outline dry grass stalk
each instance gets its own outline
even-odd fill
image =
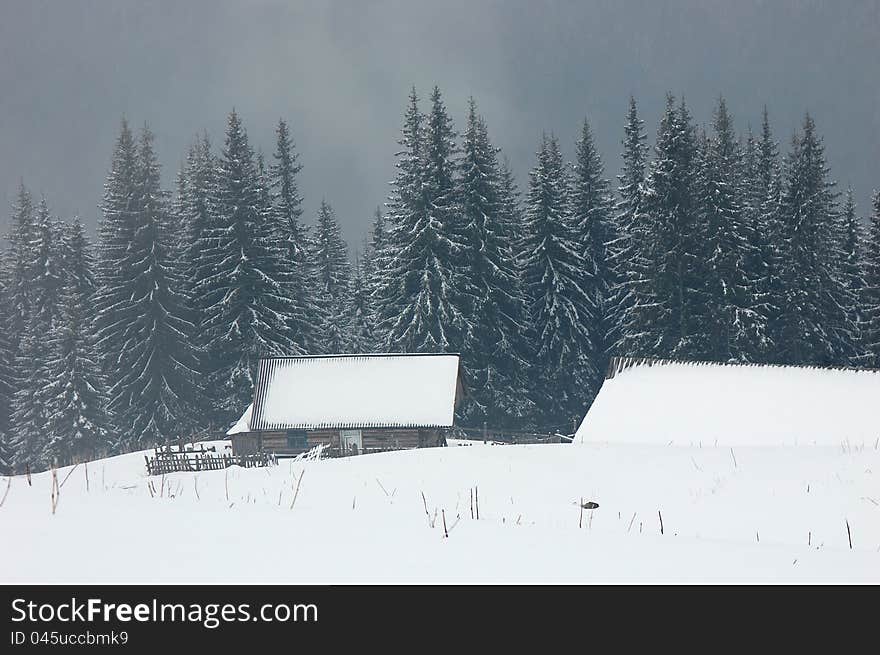
[[[52,514],[54,515],[56,511],[60,497],[60,487],[58,483],[57,475],[57,471],[53,466],[52,471],[52,485],[51,498]]]
[[[660,522],[660,532],[662,536],[664,533],[664,529],[662,517],[660,510],[658,510],[658,514]]]
[[[70,476],[76,469],[78,466],[78,462],[68,473],[62,481],[59,487],[63,487],[67,480]]]
[[[194,476],[194,491],[196,496],[198,500],[200,500],[200,496],[198,490],[197,482],[198,480],[198,476]]]
[[[476,520],[479,520],[479,501],[478,486],[475,486],[475,502],[476,516]]]
[[[444,530],[444,538],[448,538],[449,534],[447,529],[445,517],[445,510],[441,510],[443,524]]]
[[[731,454],[734,464],[735,468],[738,468],[738,466],[734,451],[732,447],[730,449]]]
[[[32,482],[29,464],[30,463],[26,463],[26,477],[28,484],[28,486],[32,486]]]
[[[627,533],[629,533],[633,524],[634,520],[636,517],[636,512],[634,512],[628,527]]]
[[[10,475],[7,480],[7,484],[2,499],[0,499],[0,507],[2,507],[8,495],[11,485],[12,480],[12,476]]]
[[[85,475],[86,487],[88,493],[89,491],[89,481],[88,466],[88,462],[85,462],[84,467],[85,471]]]
[[[427,507],[426,498],[422,490],[421,495],[424,509],[429,525],[432,529],[435,527],[437,512],[436,507],[433,517],[433,519]]]
[[[581,497],[579,505],[580,506],[579,517],[579,529],[583,528],[582,527],[583,510],[584,502],[583,498]]]
[[[845,519],[848,538],[849,546],[850,550],[852,550],[853,549],[852,542],[850,524],[848,523],[848,519]]]
[[[290,507],[291,511],[293,509],[295,502],[297,498],[300,485],[303,476],[306,469],[303,469],[299,475]]]

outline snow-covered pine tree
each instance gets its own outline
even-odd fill
[[[62,238],[65,266],[64,284],[61,293],[60,317],[48,339],[51,354],[48,366],[50,382],[45,394],[48,413],[47,425],[49,438],[46,448],[46,459],[67,463],[92,457],[105,451],[108,446],[108,422],[106,408],[105,382],[97,354],[90,318],[95,289],[93,257],[82,224],[76,219],[65,228]]]
[[[822,139],[817,135],[814,120],[807,114],[800,134],[795,135],[789,157],[782,201],[782,219],[786,237],[783,274],[787,295],[781,318],[781,354],[784,362],[805,365],[838,365],[848,361],[855,330],[845,309],[851,305],[850,294],[843,281],[841,273],[840,224],[833,182],[829,180]]]
[[[377,294],[379,330],[383,338],[382,348],[388,352],[460,352],[469,328],[467,318],[470,314],[462,309],[472,300],[462,289],[468,279],[462,274],[465,243],[457,211],[454,178],[455,135],[438,89],[434,87],[432,109],[427,121],[419,110],[417,94],[413,88],[405,118],[397,164],[398,171],[388,203],[390,230],[388,235],[387,260],[377,272],[380,288]]]
[[[762,358],[765,362],[778,363],[783,361],[781,351],[782,309],[786,301],[785,283],[782,275],[784,263],[784,245],[787,240],[782,214],[782,197],[783,181],[777,143],[772,134],[766,106],[763,112],[761,137],[757,144],[755,168],[749,196],[756,215],[753,220],[752,239],[761,260],[753,269],[764,271],[764,278],[759,287],[761,295],[766,328],[767,346]]]
[[[188,285],[192,293],[192,307],[195,325],[199,325],[207,309],[201,296],[194,291],[199,282],[197,275],[199,271],[200,253],[206,242],[206,235],[209,230],[217,227],[217,214],[212,202],[216,187],[216,160],[212,152],[209,138],[206,132],[194,141],[189,150],[185,166],[183,196],[180,202],[181,219],[184,225],[186,249],[183,263],[188,272]]]
[[[365,238],[361,267],[366,300],[370,313],[369,319],[373,341],[370,347],[370,353],[381,349],[384,342],[384,337],[379,326],[379,298],[382,288],[382,271],[387,269],[390,254],[387,249],[388,239],[388,227],[381,208],[377,206],[369,233]]]
[[[590,298],[593,308],[593,323],[587,326],[593,350],[591,356],[597,377],[592,381],[591,388],[598,390],[608,366],[611,350],[618,337],[614,321],[612,297],[618,281],[609,248],[618,242],[617,230],[614,220],[614,200],[609,181],[604,178],[604,165],[594,142],[589,123],[585,118],[576,147],[576,159],[573,167],[572,190],[572,217],[578,229],[582,245],[585,268],[581,287]]]
[[[702,225],[698,227],[705,235],[700,244],[705,253],[705,322],[702,329],[707,332],[709,340],[706,356],[713,361],[757,361],[766,349],[765,318],[761,310],[758,288],[764,272],[753,268],[759,259],[749,237],[751,228],[748,222],[743,156],[736,138],[732,119],[721,97],[713,115],[712,133],[700,158],[699,203]]]
[[[193,427],[196,392],[196,363],[192,343],[193,326],[190,322],[184,281],[179,276],[180,268],[173,256],[179,251],[170,244],[184,242],[183,230],[170,220],[166,196],[160,188],[160,170],[153,148],[153,133],[145,125],[138,141],[124,223],[119,226],[122,235],[105,237],[115,242],[128,237],[120,264],[121,277],[103,280],[96,302],[99,308],[98,349],[105,354],[105,370],[109,387],[109,408],[119,432],[114,445],[122,450],[143,447],[188,435]]]
[[[647,333],[646,348],[642,355],[690,359],[703,359],[709,354],[709,339],[705,324],[706,317],[704,232],[701,227],[697,194],[698,150],[697,136],[684,100],[676,108],[674,97],[669,93],[655,144],[655,153],[646,182],[643,206],[647,222],[647,258],[653,271],[650,280],[649,302],[637,303],[636,310],[641,313],[635,333]]]
[[[4,314],[2,327],[11,343],[13,361],[17,358],[18,345],[29,319],[31,310],[31,288],[32,274],[31,267],[35,258],[32,252],[35,227],[35,208],[30,191],[20,181],[12,210],[10,231],[7,238],[8,248],[5,254],[4,271],[8,312]]]
[[[531,319],[536,335],[536,366],[542,382],[537,398],[539,414],[544,421],[565,428],[581,416],[597,390],[592,386],[598,375],[592,356],[594,350],[590,330],[595,320],[596,307],[585,289],[589,269],[584,260],[584,247],[571,214],[569,175],[556,139],[544,134],[537,158],[537,164],[530,174],[530,188],[527,196],[524,277],[525,289],[529,299]]]
[[[523,357],[522,339],[527,330],[527,306],[515,259],[513,226],[506,219],[502,184],[497,158],[498,149],[491,144],[484,119],[478,115],[475,101],[471,97],[461,154],[458,164],[458,201],[463,221],[469,267],[465,272],[476,299],[469,320],[472,326],[462,349],[464,384],[469,392],[462,414],[464,423],[479,426],[485,422],[500,428],[514,423],[521,424],[523,418],[534,413],[527,391],[527,361]]]
[[[322,327],[321,351],[328,354],[345,353],[348,340],[345,321],[346,309],[350,300],[348,296],[351,289],[351,268],[348,258],[346,243],[343,239],[332,206],[323,198],[318,211],[312,246],[311,258],[316,269],[318,285],[318,305],[321,311]]]
[[[618,177],[618,197],[615,216],[617,239],[607,245],[618,282],[613,292],[612,305],[613,323],[619,336],[613,347],[614,353],[624,356],[643,356],[654,353],[656,346],[648,318],[656,303],[653,284],[654,270],[650,248],[652,236],[651,227],[643,210],[645,191],[644,187],[648,156],[643,120],[639,118],[636,100],[631,96],[624,129],[623,148],[623,166]]]
[[[370,232],[369,245],[370,243],[370,255],[373,257],[383,249],[387,239],[387,232],[385,224],[385,219],[380,207],[377,206],[373,216],[373,220]]]
[[[865,340],[865,312],[862,303],[865,284],[865,275],[862,252],[866,239],[861,223],[856,213],[856,207],[851,186],[847,190],[841,216],[841,253],[840,272],[844,286],[848,290],[846,311],[848,328],[851,336],[845,341],[849,347],[849,352],[845,354],[841,364],[856,366],[862,365],[866,355]]]
[[[131,273],[127,250],[134,237],[134,198],[137,150],[134,137],[124,117],[121,122],[120,133],[115,145],[101,206],[102,215],[98,225],[98,244],[96,262],[96,275],[98,290],[95,296],[94,333],[99,336],[97,346],[103,372],[108,377],[121,366],[118,358],[124,347],[126,323],[120,320],[117,313],[128,300],[128,289]]]
[[[293,335],[295,346],[292,354],[318,353],[321,349],[322,327],[316,272],[311,257],[307,227],[301,224],[302,200],[296,178],[302,167],[286,122],[280,119],[276,131],[276,146],[269,172],[278,238],[285,248],[285,264],[289,271],[288,294],[293,307],[288,319]]]
[[[880,190],[875,190],[872,197],[872,212],[866,240],[864,259],[864,271],[865,283],[862,294],[862,304],[864,315],[862,339],[865,351],[864,365],[871,368],[880,369]]]
[[[299,351],[288,319],[296,309],[290,298],[289,267],[286,262],[284,245],[278,241],[271,206],[266,206],[253,152],[238,114],[233,110],[228,119],[225,143],[218,165],[212,204],[216,212],[216,222],[203,234],[198,267],[196,293],[204,298],[205,313],[202,334],[207,353],[208,383],[216,392],[217,423],[225,422],[237,416],[252,400],[254,378],[259,357],[266,355],[288,355]]]
[[[0,329],[0,474],[7,475],[12,472],[14,456],[11,441],[11,414],[13,406],[13,395],[17,384],[14,351],[9,334],[6,329]],[[0,305],[5,313],[9,307],[9,300],[6,290],[6,271],[2,271],[3,275],[0,275]]]
[[[524,249],[525,219],[521,201],[521,195],[507,156],[504,156],[500,164],[498,192],[499,196],[500,216],[510,237],[510,245],[514,258],[514,266],[521,280],[525,257]]]
[[[360,256],[356,258],[351,281],[351,286],[347,298],[345,318],[345,349],[340,352],[357,353],[371,353],[375,340],[373,328],[373,314],[369,296],[367,292],[364,271],[364,257]]]
[[[55,329],[58,318],[59,299],[62,285],[59,241],[55,223],[43,198],[38,208],[29,251],[33,258],[27,268],[30,273],[30,312],[19,345],[17,356],[17,366],[19,381],[14,394],[12,421],[14,428],[12,444],[16,456],[15,467],[22,470],[28,464],[32,470],[53,463],[46,450],[49,438],[48,425],[47,390],[52,380],[49,365],[51,353],[47,338]]]

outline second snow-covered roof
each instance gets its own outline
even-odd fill
[[[689,445],[795,445],[800,444],[839,445],[847,441],[854,445],[874,445],[880,433],[880,371],[790,366],[734,364],[615,358],[605,381],[576,434],[577,442],[595,441]]]
[[[311,357],[265,358],[260,361],[255,392],[253,415],[249,421],[251,430],[390,427],[450,427],[453,423],[460,356],[443,354],[383,355],[342,355]]]

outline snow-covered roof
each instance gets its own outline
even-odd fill
[[[455,354],[384,354],[380,355],[345,355],[265,358],[260,360],[253,404],[232,430],[244,431],[253,430],[389,427],[451,427],[453,423],[460,357]]]
[[[229,436],[250,431],[250,426],[253,409],[253,404],[250,404],[236,423],[225,433]]]
[[[880,435],[880,371],[768,365],[745,365],[619,358],[612,361],[607,378],[577,432],[575,442],[591,441],[699,445],[767,445],[800,444],[839,445],[843,443],[873,445]]]

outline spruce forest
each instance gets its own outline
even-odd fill
[[[224,431],[251,402],[256,362],[263,355],[393,352],[458,352],[467,393],[458,424],[569,433],[594,399],[612,355],[695,360],[880,368],[880,192],[861,215],[850,190],[838,189],[827,166],[824,141],[809,114],[791,140],[779,142],[765,108],[759,132],[739,131],[722,98],[703,127],[682,100],[669,95],[651,147],[634,98],[620,120],[622,162],[606,167],[594,145],[592,127],[585,119],[570,162],[552,133],[542,136],[528,180],[517,181],[473,99],[457,130],[437,87],[424,99],[413,89],[404,109],[391,188],[356,253],[349,250],[328,197],[313,218],[302,215],[301,166],[291,126],[279,120],[271,155],[261,156],[234,110],[220,142],[202,133],[190,144],[172,190],[163,187],[151,128],[134,129],[123,120],[110,158],[96,236],[90,236],[78,219],[62,220],[22,182],[12,208],[0,282],[0,472],[33,470]]]

